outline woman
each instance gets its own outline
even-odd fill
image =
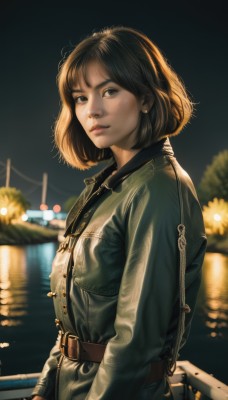
[[[182,83],[155,45],[143,33],[127,27],[113,27],[93,34],[79,43],[62,64],[59,75],[59,85],[62,107],[55,129],[55,140],[62,156],[66,162],[79,169],[87,169],[103,160],[110,160],[108,166],[94,177],[85,180],[86,187],[69,213],[66,224],[65,240],[61,245],[54,259],[49,296],[53,298],[56,315],[56,325],[60,332],[57,342],[44,366],[40,379],[33,393],[35,400],[55,398],[61,400],[121,400],[164,399],[167,374],[173,374],[179,350],[187,340],[200,282],[201,270],[206,244],[201,210],[192,181],[176,160],[168,137],[178,134],[189,120],[192,112],[192,104]]]

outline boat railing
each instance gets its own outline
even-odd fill
[[[173,376],[169,378],[172,395],[174,400],[228,400],[228,386],[211,375],[200,369],[188,361],[177,361],[177,367]],[[0,400],[22,400],[31,399],[31,393],[41,373],[30,373],[28,374],[22,374],[7,376],[0,376]]]

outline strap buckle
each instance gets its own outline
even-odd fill
[[[69,333],[71,332],[65,332],[65,333],[61,331],[60,336],[60,341],[59,346],[61,353],[69,359],[73,361],[78,361],[79,363],[81,359],[80,354],[81,356],[81,349],[80,340],[78,337],[71,334]],[[76,346],[69,346],[69,338],[71,339],[70,342],[71,343],[75,341]]]

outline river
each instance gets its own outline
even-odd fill
[[[2,375],[8,375],[20,373],[39,372],[55,340],[57,333],[54,322],[54,314],[52,300],[45,296],[49,290],[49,277],[51,266],[57,247],[57,243],[45,243],[47,244],[20,246],[0,246],[0,286],[1,290],[0,303],[0,349],[1,371]],[[203,278],[197,301],[197,305],[189,339],[181,354],[180,359],[189,361],[228,384],[227,362],[228,358],[228,256],[216,253],[206,253],[203,269]]]

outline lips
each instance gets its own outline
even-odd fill
[[[90,132],[95,131],[101,130],[109,127],[110,126],[102,125],[95,125],[91,127]]]

